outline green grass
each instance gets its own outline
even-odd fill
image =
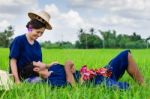
[[[145,49],[141,50],[131,50],[133,56],[139,67],[139,68],[144,76],[147,86],[145,87],[141,87],[132,80],[127,73],[125,74],[121,80],[122,81],[127,81],[130,85],[130,89],[125,91],[121,90],[113,89],[109,89],[102,85],[99,85],[95,87],[91,86],[83,86],[79,85],[75,88],[68,87],[64,88],[52,88],[46,84],[33,84],[23,83],[19,85],[14,85],[13,89],[8,91],[0,91],[0,98],[7,99],[150,99],[150,66],[150,49]],[[43,49],[43,60],[45,63],[49,63],[55,61],[57,61],[63,64],[67,60],[73,60],[77,69],[79,69],[82,65],[87,64],[89,68],[93,68],[105,66],[111,59],[119,53],[123,49],[100,49],[88,50],[68,49],[54,49],[46,50],[48,49]],[[9,54],[9,50],[7,49],[2,49],[1,47],[0,52],[0,69],[7,70],[8,70],[9,64],[9,59],[8,61]]]

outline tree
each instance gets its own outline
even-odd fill
[[[149,48],[150,43],[149,45],[150,37],[146,38],[147,49],[148,48]]]
[[[135,41],[142,40],[140,35],[137,35],[135,31],[133,34],[134,35],[129,36],[131,41]]]
[[[116,32],[114,29],[111,33],[111,31],[103,31],[99,30],[100,34],[102,35],[103,41],[103,49],[104,47],[109,48],[115,48],[116,46]]]
[[[12,26],[8,26],[7,29],[2,32],[0,32],[0,46],[3,47],[8,47],[10,44],[11,39],[12,41],[12,37],[14,34],[14,30]]]
[[[91,35],[93,35],[95,31],[94,27],[93,29],[92,27],[90,30]]]
[[[41,45],[42,47],[48,49],[55,48],[59,49],[66,48],[74,48],[74,45],[70,42],[66,41],[68,42],[65,41],[52,43],[49,41],[44,41],[46,42],[42,42]]]
[[[76,41],[75,46],[79,48],[85,48],[83,49],[92,48],[98,48],[102,47],[102,41],[100,37],[95,34],[94,33],[95,30],[92,28],[90,29],[90,33],[83,32],[85,31],[82,29],[81,28],[82,32],[80,30],[79,36],[78,34],[79,39],[80,40]]]

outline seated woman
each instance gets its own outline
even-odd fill
[[[118,80],[122,77],[126,70],[131,77],[138,83],[140,84],[140,85],[144,83],[144,80],[134,60],[131,55],[130,50],[126,50],[122,52],[110,61],[106,67],[98,69],[99,70],[103,70],[103,71],[99,73],[99,72],[92,70],[91,71],[86,69],[85,69],[86,71],[82,71],[84,67],[79,71],[76,71],[74,67],[74,65],[71,61],[67,61],[64,66],[60,64],[54,64],[52,65],[47,68],[44,68],[47,66],[43,63],[38,63],[34,62],[32,66],[28,66],[24,69],[24,73],[21,74],[29,76],[30,74],[37,76],[41,75],[40,76],[47,81],[49,82],[47,83],[53,86],[66,86],[68,82],[72,85],[76,84],[75,83],[75,82],[79,82],[79,79],[81,79],[80,81],[82,82],[87,80],[93,84],[98,85],[96,84],[100,84],[103,82],[109,87],[116,86],[121,89],[127,89],[129,86],[129,84],[125,82],[118,82]],[[89,76],[89,79],[84,79],[85,74],[87,74],[91,75],[95,75],[90,78]],[[107,70],[108,72],[110,69],[109,75],[107,75]],[[90,73],[88,72],[87,71],[90,71]],[[106,71],[105,73],[102,72]]]

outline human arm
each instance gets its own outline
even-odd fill
[[[73,74],[75,71],[75,67],[72,61],[66,61],[64,67],[65,65],[64,69],[65,67],[66,77],[67,82],[68,82],[73,86],[75,86],[75,80]]]
[[[49,64],[44,63],[40,61],[36,62],[34,61],[32,62],[33,66],[36,66],[42,68],[40,69],[44,68],[48,68],[55,64],[59,63],[56,61]]]
[[[13,58],[11,59],[10,60],[10,64],[12,73],[14,77],[15,83],[18,84],[20,83],[20,80],[18,74],[17,64],[17,60]]]

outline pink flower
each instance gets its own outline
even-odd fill
[[[110,77],[112,74],[112,72],[106,68],[101,68],[93,70],[94,69],[88,69],[86,65],[82,66],[82,68],[80,70],[80,72],[82,76],[84,81],[92,79],[97,75],[100,75],[106,77]]]

